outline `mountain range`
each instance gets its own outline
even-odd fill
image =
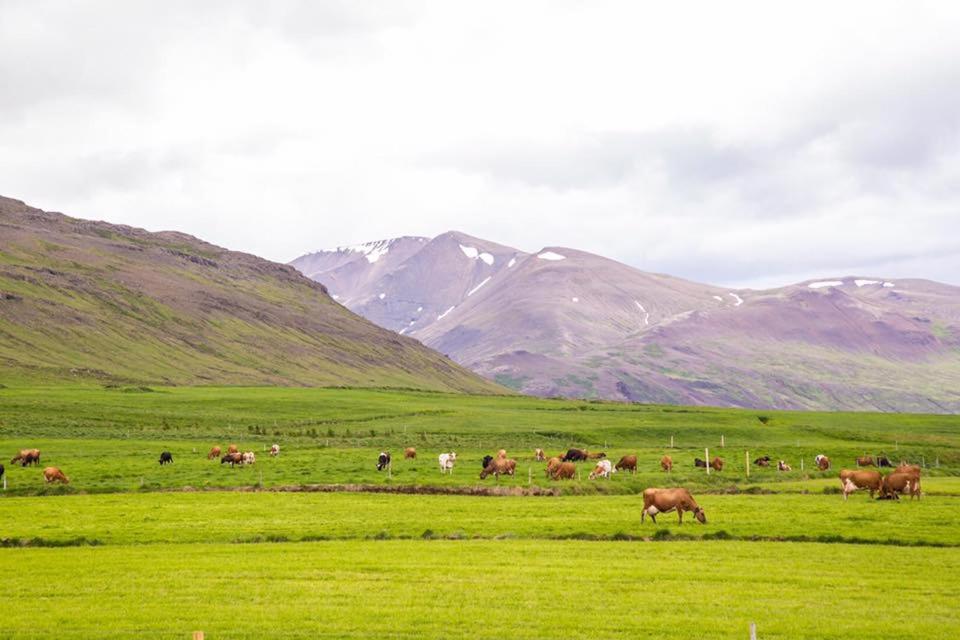
[[[295,385],[382,386],[480,393],[501,393],[507,390],[474,374],[413,339],[400,336],[358,316],[330,298],[325,287],[305,277],[291,267],[221,248],[179,232],[150,233],[141,229],[74,218],[29,207],[22,202],[0,196],[0,383],[71,381],[106,384]]]
[[[930,281],[854,275],[805,282],[766,290],[727,288],[639,270],[613,260],[571,248],[549,247],[530,253],[456,232],[448,232],[434,238],[403,237],[303,255],[289,264],[328,287],[334,299],[381,326],[417,339],[491,380],[527,394],[671,403],[770,408],[944,412],[960,412],[960,288]]]

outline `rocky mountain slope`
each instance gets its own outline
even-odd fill
[[[329,297],[325,289],[292,268],[242,253],[233,252],[177,232],[150,233],[140,229],[78,219],[34,209],[16,200],[0,197],[0,383],[15,381],[95,380],[106,383],[395,386],[454,391],[493,392],[504,391],[417,342],[381,328],[344,308]]]
[[[321,269],[310,276],[321,282],[338,282],[337,294],[343,303],[381,325],[412,336],[487,377],[526,393],[688,404],[780,408],[960,412],[960,288],[922,280],[893,280],[856,276],[809,282],[763,291],[723,288],[641,271],[598,256],[568,248],[548,247],[532,255],[453,232],[420,243],[423,247],[397,259],[396,266],[354,289]],[[493,260],[484,264],[465,247],[487,252]]]

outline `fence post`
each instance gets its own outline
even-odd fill
[[[804,460],[802,456],[801,457],[801,470],[803,473],[804,469]]]
[[[3,490],[6,491],[7,489],[7,477],[5,473],[3,476]]]
[[[528,485],[532,484],[532,467],[528,466]]]
[[[721,434],[720,444],[721,448],[725,448],[725,441],[724,436],[725,435]]]
[[[670,442],[670,447],[671,449],[674,448],[674,437],[675,436],[671,435]]]
[[[706,471],[707,475],[710,475],[710,465],[709,452],[708,448],[705,448],[705,453]]]
[[[749,452],[750,451],[745,451],[745,463],[746,477],[749,478],[750,474]]]
[[[756,640],[756,624],[753,622],[751,622],[749,627],[750,639],[751,640]]]
[[[922,456],[922,464],[923,468],[926,468],[925,457],[926,456]]]

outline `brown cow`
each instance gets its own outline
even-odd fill
[[[236,452],[229,452],[221,457],[221,464],[229,463],[231,467],[243,464],[243,454]]]
[[[655,524],[657,514],[670,512],[676,509],[679,517],[679,523],[682,524],[682,515],[684,511],[691,511],[700,523],[706,523],[705,512],[699,506],[687,489],[683,488],[673,488],[669,489],[657,488],[649,488],[643,491],[644,506],[641,516],[641,523],[643,523],[645,516],[649,515]]]
[[[500,475],[515,475],[516,460],[511,459],[497,458],[491,460],[488,465],[484,468],[480,474],[480,479],[484,479],[490,475],[494,475],[498,480]]]
[[[407,447],[404,451],[404,459],[415,459],[417,454],[415,447]]]
[[[919,465],[915,465],[909,464],[902,460],[899,465],[894,469],[894,473],[913,473],[917,475],[921,475],[921,468]]]
[[[11,459],[11,463],[20,462],[21,466],[24,467],[32,465],[40,465],[40,449],[25,449],[19,451],[19,453]]]
[[[562,457],[557,456],[550,458],[547,462],[546,469],[545,473],[548,478],[552,476],[553,472],[562,462]]]
[[[506,449],[500,449],[497,453],[497,458],[503,460],[507,459],[507,454],[505,450]]]
[[[904,493],[909,493],[911,497],[911,501],[914,497],[919,500],[921,496],[920,478],[919,474],[907,472],[893,472],[883,478],[880,492],[882,497],[892,497],[899,500],[899,494]]]
[[[534,454],[536,462],[537,461],[544,461],[545,459],[545,455],[543,449],[540,448],[536,448]]]
[[[616,463],[615,468],[617,470],[628,470],[635,474],[637,471],[637,455],[625,455]]]
[[[238,446],[235,444],[230,444],[228,447],[227,452],[230,453],[235,453],[239,452]]]
[[[601,459],[606,458],[606,453],[604,452],[599,452],[595,453],[587,452],[587,458],[592,459]]]
[[[660,461],[660,466],[664,472],[668,472],[672,471],[673,463],[671,456],[664,455]]]
[[[572,479],[576,472],[576,465],[572,462],[562,462],[553,470],[552,477],[553,480]]]
[[[208,453],[207,457],[208,461],[220,457],[222,451],[220,446],[213,446]]]
[[[860,456],[856,458],[856,463],[858,467],[874,466],[874,461],[872,456]]]
[[[879,471],[867,470],[863,471],[859,470],[849,470],[845,469],[840,471],[840,478],[843,496],[845,501],[849,494],[860,489],[868,489],[870,492],[870,497],[873,498],[875,493],[880,491],[882,486],[882,476]]]
[[[43,471],[43,476],[46,483],[58,482],[64,484],[68,484],[69,480],[59,468],[55,467],[46,467]]]
[[[824,471],[830,469],[830,461],[828,457],[822,454],[820,454],[815,457],[815,463],[819,470]]]
[[[723,470],[724,463],[723,459],[719,458],[720,457],[715,457],[710,463],[710,467],[718,472]]]

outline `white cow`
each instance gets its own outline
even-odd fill
[[[446,453],[440,454],[438,458],[440,467],[441,473],[452,472],[456,458],[455,452]]]
[[[277,444],[273,444],[270,450],[269,454],[272,456],[278,456],[280,452],[280,446]]]
[[[603,459],[598,461],[594,470],[589,475],[589,479],[592,480],[598,477],[609,478],[611,473],[615,473],[611,461],[607,459]]]
[[[249,451],[242,454],[242,464],[255,464],[256,460],[255,455],[253,451]]]

